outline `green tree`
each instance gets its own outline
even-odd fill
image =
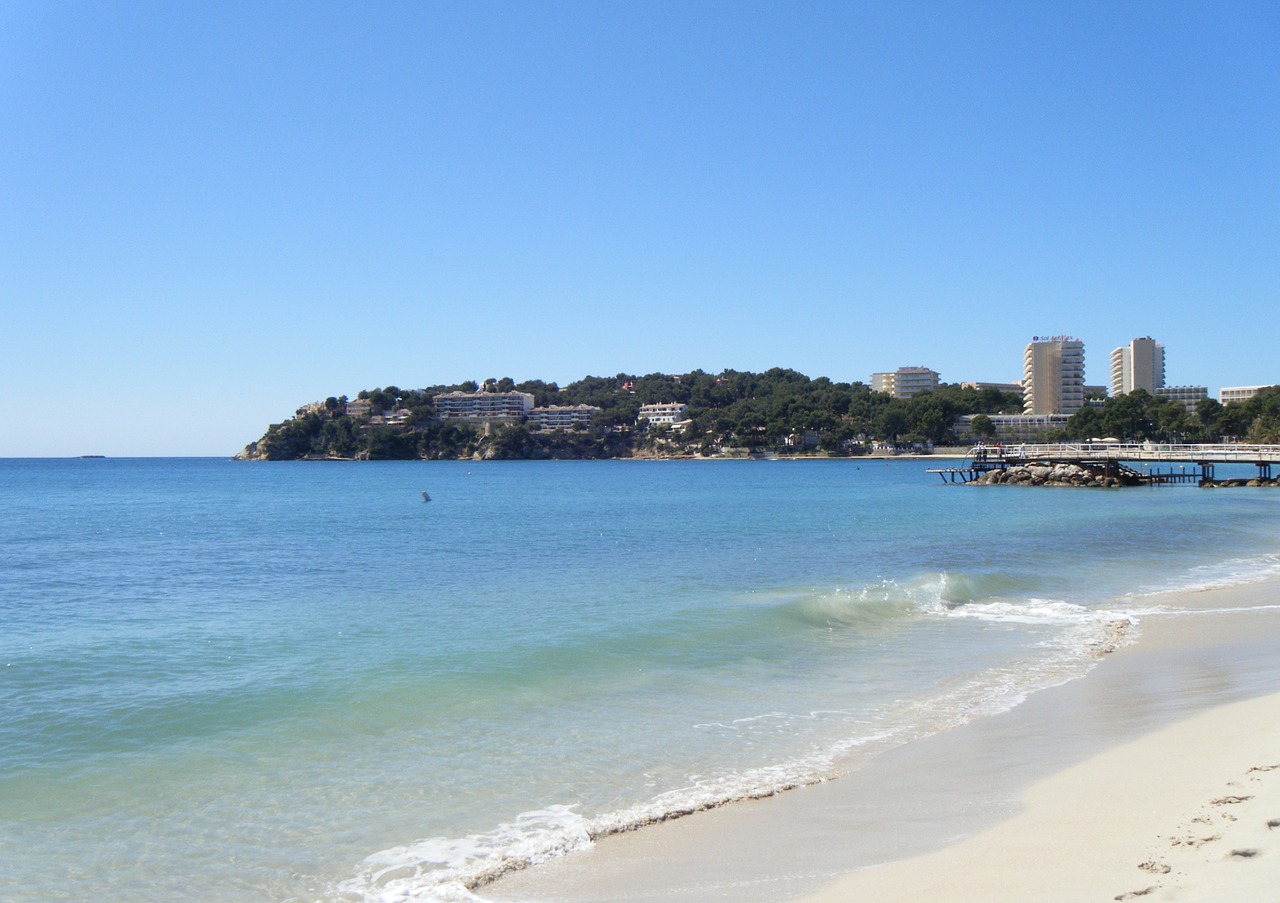
[[[526,459],[532,457],[537,445],[529,428],[523,424],[517,424],[495,430],[489,441],[489,454],[496,459]]]
[[[1154,406],[1154,413],[1156,424],[1157,438],[1166,442],[1180,442],[1198,431],[1198,423],[1182,403],[1174,400],[1168,400]]]
[[[1248,412],[1252,417],[1245,437],[1252,442],[1271,444],[1280,442],[1280,386],[1273,386],[1260,391],[1246,403]]]
[[[366,456],[371,460],[401,460],[418,458],[418,445],[416,436],[410,431],[387,426],[370,427],[366,434],[365,448]]]
[[[317,442],[313,443],[320,453],[333,457],[353,457],[358,450],[360,441],[355,425],[350,417],[342,416],[324,423]]]
[[[1107,400],[1101,411],[1102,427],[1106,437],[1112,437],[1128,441],[1143,441],[1154,437],[1157,431],[1156,419],[1152,396],[1144,390],[1139,389]]]
[[[995,425],[988,415],[984,413],[980,413],[973,416],[970,422],[970,429],[973,435],[985,439],[996,437],[997,431]]]
[[[904,409],[899,406],[891,406],[884,409],[876,419],[875,435],[879,438],[890,441],[897,441],[911,429],[911,423]]]
[[[1085,441],[1095,438],[1101,438],[1105,433],[1106,428],[1103,423],[1103,419],[1099,409],[1090,405],[1086,405],[1069,417],[1063,432],[1065,437]]]

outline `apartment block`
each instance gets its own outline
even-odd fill
[[[1226,405],[1237,402],[1246,401],[1251,398],[1263,389],[1270,387],[1265,385],[1259,385],[1255,386],[1221,387],[1219,394],[1219,400],[1221,404]]]
[[[1207,386],[1176,386],[1174,387],[1157,387],[1152,394],[1158,398],[1180,401],[1189,413],[1195,413],[1199,401],[1208,398]]]
[[[1032,415],[1010,415],[992,414],[986,415],[996,430],[996,440],[1002,442],[1033,442],[1042,440],[1047,433],[1064,429],[1069,418],[1066,414]],[[956,419],[956,433],[975,441],[977,437],[972,433],[972,421],[976,415],[963,415]]]
[[[642,404],[636,423],[647,421],[651,424],[674,424],[683,421],[687,410],[687,405],[682,403]]]
[[[487,420],[516,420],[525,418],[534,406],[534,397],[531,393],[515,392],[490,392],[470,393],[456,392],[432,396],[440,419]]]
[[[978,391],[989,389],[993,389],[1001,392],[1021,394],[1023,390],[1022,382],[1008,383],[1004,383],[973,381],[961,383],[961,389],[970,389]]]
[[[936,390],[939,384],[939,373],[925,367],[901,367],[893,372],[872,373],[871,378],[871,386],[873,390],[889,394],[896,398],[908,399],[919,393]]]
[[[1150,395],[1165,385],[1165,359],[1164,346],[1149,337],[1134,338],[1128,345],[1113,349],[1110,359],[1111,394],[1116,397],[1138,389],[1146,390]]]
[[[1073,414],[1084,406],[1084,342],[1069,336],[1037,337],[1024,349],[1024,373],[1023,384],[1024,415]]]
[[[541,430],[570,429],[580,424],[589,424],[595,414],[601,412],[602,408],[583,404],[577,405],[556,405],[532,408],[527,415],[529,425]]]

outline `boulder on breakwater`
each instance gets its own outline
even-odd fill
[[[1255,478],[1242,478],[1210,479],[1202,480],[1199,485],[1203,488],[1229,488],[1252,487],[1280,487],[1280,477],[1270,478],[1257,477]]]
[[[1068,463],[1050,464],[1033,464],[1013,465],[1003,470],[991,470],[972,482],[978,485],[1015,485],[1114,488],[1137,483],[1123,477],[1108,476],[1103,468]]]

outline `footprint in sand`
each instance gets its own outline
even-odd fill
[[[1125,893],[1116,896],[1113,900],[1122,901],[1145,896],[1159,889],[1159,885],[1153,885],[1146,888]]]
[[[1272,819],[1267,822],[1267,826],[1270,830],[1279,827],[1280,827],[1280,819]]]
[[[1240,796],[1230,795],[1211,801],[1211,805],[1219,806],[1226,805],[1231,805],[1238,804],[1253,799],[1253,796]]]
[[[1229,855],[1230,857],[1239,858],[1252,858],[1259,855],[1260,851],[1255,849],[1232,849]]]
[[[1170,846],[1180,846],[1197,847],[1204,844],[1214,842],[1221,839],[1221,834],[1214,834],[1209,836],[1199,837],[1189,836],[1180,838],[1176,837],[1170,838]]]

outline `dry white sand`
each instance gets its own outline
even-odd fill
[[[625,901],[772,903],[803,898],[808,903],[893,903],[897,901],[1055,901],[1109,900],[1280,901],[1280,676],[1280,580],[1150,600],[1174,613],[1142,617],[1139,642],[1106,657],[1089,676],[1037,694],[1011,711],[906,745],[835,781],[754,803],[736,805],[599,842],[595,849],[513,875],[481,891],[487,901],[594,903]]]
[[[1069,901],[1096,900],[1260,901],[1280,899],[1280,693],[1266,697],[1219,707],[1092,758],[1034,786],[1026,797],[1026,810],[1010,820],[941,851],[857,872],[809,899],[805,903],[852,903],[856,901]]]

